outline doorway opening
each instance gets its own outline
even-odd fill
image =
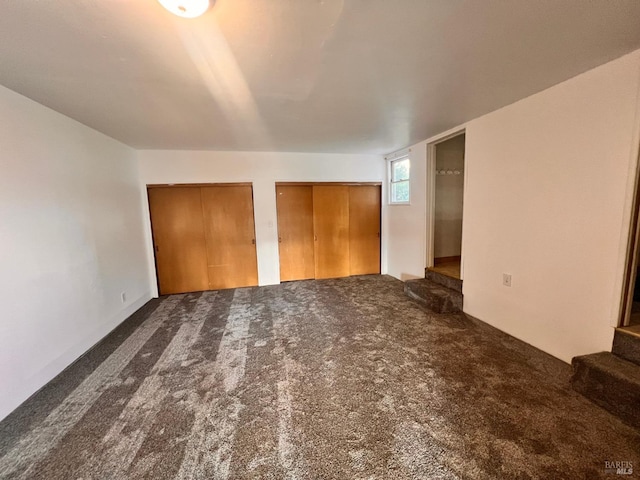
[[[623,291],[618,328],[623,331],[634,335],[640,337],[640,151],[635,175],[634,196],[629,234],[628,238],[625,276],[623,280]]]
[[[462,279],[462,224],[464,192],[465,148],[465,132],[460,132],[429,146],[428,153],[428,173],[430,181],[429,193],[430,231],[427,252],[427,269],[453,278]]]
[[[638,271],[636,268],[635,275],[636,273],[635,285],[633,293],[632,301],[628,319],[627,326],[629,330],[634,332],[640,334],[640,282],[638,282]]]
[[[618,326],[621,331],[640,337],[640,266],[638,260],[639,231],[638,220],[638,205],[636,205],[634,217],[634,222],[632,225],[631,245],[629,249],[627,271],[624,282],[624,292],[620,318]]]
[[[632,209],[632,214],[627,253],[627,260],[625,273],[625,277],[623,281],[623,294],[620,317],[618,327],[626,332],[640,336],[640,263],[639,261],[640,251],[640,167],[636,173],[634,203]]]

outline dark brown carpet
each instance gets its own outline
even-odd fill
[[[402,283],[384,275],[331,280],[295,282],[277,286],[169,296],[152,302],[0,424],[0,477],[55,479],[341,479],[558,479],[613,478],[605,472],[605,462],[628,461],[640,470],[640,434],[569,389],[569,366],[478,321],[459,315],[436,315],[404,296]]]

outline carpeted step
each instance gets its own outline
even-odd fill
[[[612,353],[624,359],[634,363],[640,366],[640,336],[638,336],[620,329],[616,329],[613,342]]]
[[[449,313],[462,311],[463,299],[462,293],[426,279],[407,280],[404,285],[404,290],[407,295],[423,304],[431,310],[437,313]]]
[[[463,281],[460,279],[454,278],[426,268],[425,271],[425,278],[430,281],[448,288],[462,293],[462,285]]]
[[[576,357],[572,359],[573,373],[571,382],[574,390],[578,392],[635,428],[640,428],[640,366],[607,352],[593,354]]]

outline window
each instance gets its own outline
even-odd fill
[[[410,204],[410,161],[408,157],[403,157],[390,162],[391,171],[390,176],[390,204]]]

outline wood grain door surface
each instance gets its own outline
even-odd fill
[[[205,186],[149,188],[148,192],[160,295],[167,294],[258,285],[253,195],[251,185],[213,185]],[[380,185],[277,185],[276,189],[281,281],[315,278],[332,278],[363,274],[376,274],[380,272]]]
[[[160,295],[206,290],[209,288],[207,265],[207,254],[202,215],[200,188],[175,188],[154,188],[148,190],[148,194],[155,253],[159,287]]]
[[[313,185],[313,212],[315,243],[315,279],[330,278],[349,276],[350,272],[349,225],[349,186],[325,186]]]
[[[380,274],[380,223],[381,201],[381,186],[349,186],[349,235],[350,275]]]
[[[311,279],[315,277],[314,234],[313,211],[313,190],[311,186],[276,186],[276,195],[279,251],[280,273],[280,281]]]
[[[253,196],[251,186],[208,186],[201,188],[202,196],[202,213],[204,221],[207,260],[205,264],[208,268],[208,289],[223,289],[257,285],[257,261],[255,239]]]

